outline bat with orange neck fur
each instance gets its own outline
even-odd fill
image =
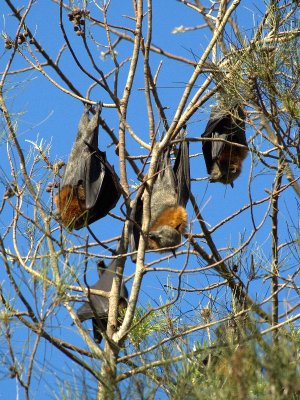
[[[90,120],[88,112],[93,111],[90,106],[86,105],[82,116],[79,123],[77,136],[72,148],[64,173],[60,188],[54,199],[57,207],[57,216],[60,222],[69,229],[79,229],[94,222],[103,217],[116,205],[121,193],[119,180],[113,168],[107,161],[105,152],[100,151],[98,147],[98,133],[99,121],[101,110],[101,105],[99,104],[95,107],[94,114]]]
[[[170,158],[170,149],[166,150],[158,162],[157,169],[157,174],[153,185],[150,203],[150,209],[151,215],[148,242],[148,249],[165,249],[161,251],[171,251],[174,253],[174,247],[180,245],[182,235],[185,231],[188,219],[186,207],[189,198],[190,188],[189,154],[187,141],[182,141],[178,150],[174,166],[172,166]],[[130,236],[131,252],[137,251],[143,216],[143,196],[141,195],[136,201],[131,213]],[[136,262],[136,254],[132,254],[132,260]],[[167,248],[173,248],[168,250]]]
[[[236,107],[229,113],[218,115],[212,115],[209,120],[204,133],[200,136],[204,138],[210,138],[216,140],[202,142],[203,153],[210,182],[220,182],[224,184],[230,184],[233,188],[233,183],[241,173],[243,160],[247,157],[248,151],[248,147],[245,132],[245,115],[241,107]],[[234,145],[235,143],[244,146],[244,147]],[[227,141],[219,141],[216,139],[222,139]]]

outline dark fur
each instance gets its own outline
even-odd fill
[[[186,210],[185,208],[189,197],[190,185],[189,160],[188,146],[187,142],[183,142],[179,148],[174,168],[171,166],[169,151],[162,155],[161,159],[158,163],[157,171],[158,173],[154,181],[150,203],[150,209],[151,213],[148,246],[149,249],[158,249],[174,247],[181,243],[181,236],[184,232],[186,228],[188,219]],[[132,221],[130,228],[130,235],[131,251],[137,251],[140,231],[135,224],[141,226],[142,222],[143,202],[143,195],[136,202],[131,214]],[[137,257],[133,254],[132,258],[135,262]]]
[[[248,153],[248,149],[245,131],[245,116],[243,110],[239,107],[232,110],[232,112],[221,116],[212,115],[206,127],[205,131],[202,135],[203,138],[223,139],[231,143],[226,143],[219,141],[202,141],[202,147],[208,174],[210,174],[210,182],[220,182],[224,184],[229,184],[233,186],[233,182],[240,175],[242,168],[242,163]],[[243,145],[244,147],[235,146],[234,143]]]
[[[70,229],[79,229],[105,216],[116,204],[120,196],[120,187],[118,178],[113,169],[107,161],[105,153],[98,150],[98,130],[101,106],[97,105],[94,116],[89,120],[89,113],[90,107],[86,106],[79,123],[77,136],[71,152],[65,169],[61,187],[54,200],[58,209],[57,214],[61,223]]]
[[[89,301],[84,304],[78,309],[77,314],[81,322],[92,318],[94,338],[97,343],[100,343],[102,339],[102,333],[106,331],[108,319],[109,305],[109,299],[99,295],[91,294],[89,297]],[[90,288],[110,292],[116,271],[116,259],[110,263],[108,267],[102,270],[100,279]],[[123,314],[121,310],[127,309],[128,292],[126,287],[123,282],[120,289],[119,306],[119,314]]]

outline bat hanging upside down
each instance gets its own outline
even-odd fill
[[[239,107],[233,109],[231,113],[221,115],[212,115],[209,120],[204,133],[200,136],[204,138],[210,138],[215,140],[202,142],[202,148],[207,170],[210,175],[209,182],[220,182],[224,184],[230,184],[233,188],[233,182],[240,175],[242,168],[242,163],[248,153],[248,149],[245,131],[245,116],[243,110]],[[216,140],[221,139],[228,141],[226,142]],[[234,145],[235,143],[243,146],[244,147]]]
[[[121,194],[119,180],[113,168],[106,159],[106,154],[98,149],[98,129],[101,106],[99,103],[95,108],[93,117],[89,119],[89,111],[93,110],[87,104],[79,123],[77,136],[73,146],[65,169],[63,178],[60,189],[54,200],[58,209],[57,214],[61,223],[70,229],[79,229],[105,216],[116,204]]]
[[[108,319],[109,307],[109,299],[100,295],[91,294],[88,296],[89,300],[82,305],[77,311],[77,314],[81,322],[92,319],[94,339],[98,343],[100,343],[102,339],[102,333],[106,331]],[[116,272],[116,265],[117,259],[113,259],[107,268],[104,263],[99,280],[90,288],[92,289],[101,290],[106,292],[110,292]],[[119,304],[118,309],[119,313],[127,309],[128,296],[128,292],[124,283],[122,281],[119,297]]]
[[[184,140],[179,148],[174,167],[174,169],[171,164],[169,150],[165,152],[158,163],[157,170],[157,175],[154,182],[150,202],[150,209],[151,213],[148,245],[148,249],[157,249],[168,248],[178,246],[181,242],[181,236],[185,231],[188,219],[186,209],[186,205],[189,198],[190,186],[189,154],[188,149],[188,143]],[[141,227],[143,215],[143,196],[140,196],[137,200],[131,214],[130,236],[131,250],[133,252],[137,250],[139,240],[140,230],[136,225]],[[136,254],[134,254],[131,259],[136,262]]]

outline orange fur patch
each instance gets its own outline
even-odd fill
[[[160,248],[157,243],[157,242],[150,238],[148,240],[148,249],[152,250],[156,250],[160,249]]]
[[[69,185],[62,187],[60,191],[55,195],[54,201],[58,209],[60,219],[62,224],[68,227],[72,227],[75,223],[75,221],[83,215],[85,208],[85,203],[84,196],[82,192],[83,188],[80,192],[82,193],[77,193],[76,189]]]
[[[156,220],[152,225],[150,229],[150,231],[154,231],[158,229],[160,226],[164,225],[168,225],[174,228],[179,232],[182,233],[185,231],[187,224],[188,219],[187,217],[187,213],[184,207],[180,206],[176,206],[174,207],[170,207],[161,212]]]
[[[153,250],[158,250],[160,248],[156,242],[155,240],[149,238],[148,241],[148,249]]]
[[[242,165],[242,161],[246,158],[248,153],[248,149],[241,148],[237,147],[234,146],[230,147],[226,145],[220,156],[218,161],[221,163],[224,162],[229,162],[231,166],[235,166],[238,171],[241,171]]]
[[[175,207],[170,207],[161,212],[156,220],[152,225],[149,231],[154,231],[158,229],[161,225],[167,225],[172,227],[182,234],[186,228],[188,219],[186,209],[180,205]],[[148,248],[154,250],[160,249],[158,243],[154,240],[149,238],[148,244]]]

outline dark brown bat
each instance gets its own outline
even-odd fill
[[[190,188],[190,181],[189,158],[188,143],[184,140],[180,146],[177,154],[174,169],[171,164],[169,148],[162,156],[157,165],[157,175],[154,182],[150,202],[150,209],[151,213],[149,234],[148,249],[159,249],[177,246],[181,243],[181,236],[186,229],[188,217],[187,216],[186,205],[189,198]],[[131,250],[133,252],[137,250],[139,240],[140,230],[137,226],[141,227],[143,215],[143,196],[140,196],[137,200],[131,214],[130,236]],[[132,259],[136,262],[136,255],[132,255]]]
[[[243,111],[239,106],[230,113],[222,115],[211,115],[207,125],[205,131],[202,135],[203,138],[222,139],[231,143],[225,143],[222,141],[215,140],[202,142],[202,148],[208,174],[210,174],[209,182],[220,182],[224,184],[230,184],[233,188],[233,182],[240,175],[242,168],[242,163],[248,153],[248,147],[245,132],[245,116]],[[243,145],[245,147],[236,146],[233,144],[235,143]]]
[[[61,223],[70,229],[79,229],[94,222],[103,217],[116,205],[121,193],[119,179],[111,165],[107,162],[105,152],[100,151],[98,147],[98,130],[101,105],[95,107],[95,113],[90,120],[89,113],[91,107],[86,105],[82,116],[79,123],[77,136],[69,157],[64,173],[60,189],[54,200],[58,209],[57,214]]]
[[[77,310],[77,314],[81,322],[92,319],[94,339],[98,343],[100,343],[102,339],[102,332],[106,331],[108,319],[109,305],[109,299],[99,295],[91,294],[88,301]],[[116,272],[116,265],[117,259],[114,259],[106,269],[105,265],[102,262],[102,269],[100,275],[100,279],[90,288],[110,292]],[[126,309],[128,298],[128,292],[124,283],[122,283],[120,291],[119,304],[119,311],[122,309]]]

